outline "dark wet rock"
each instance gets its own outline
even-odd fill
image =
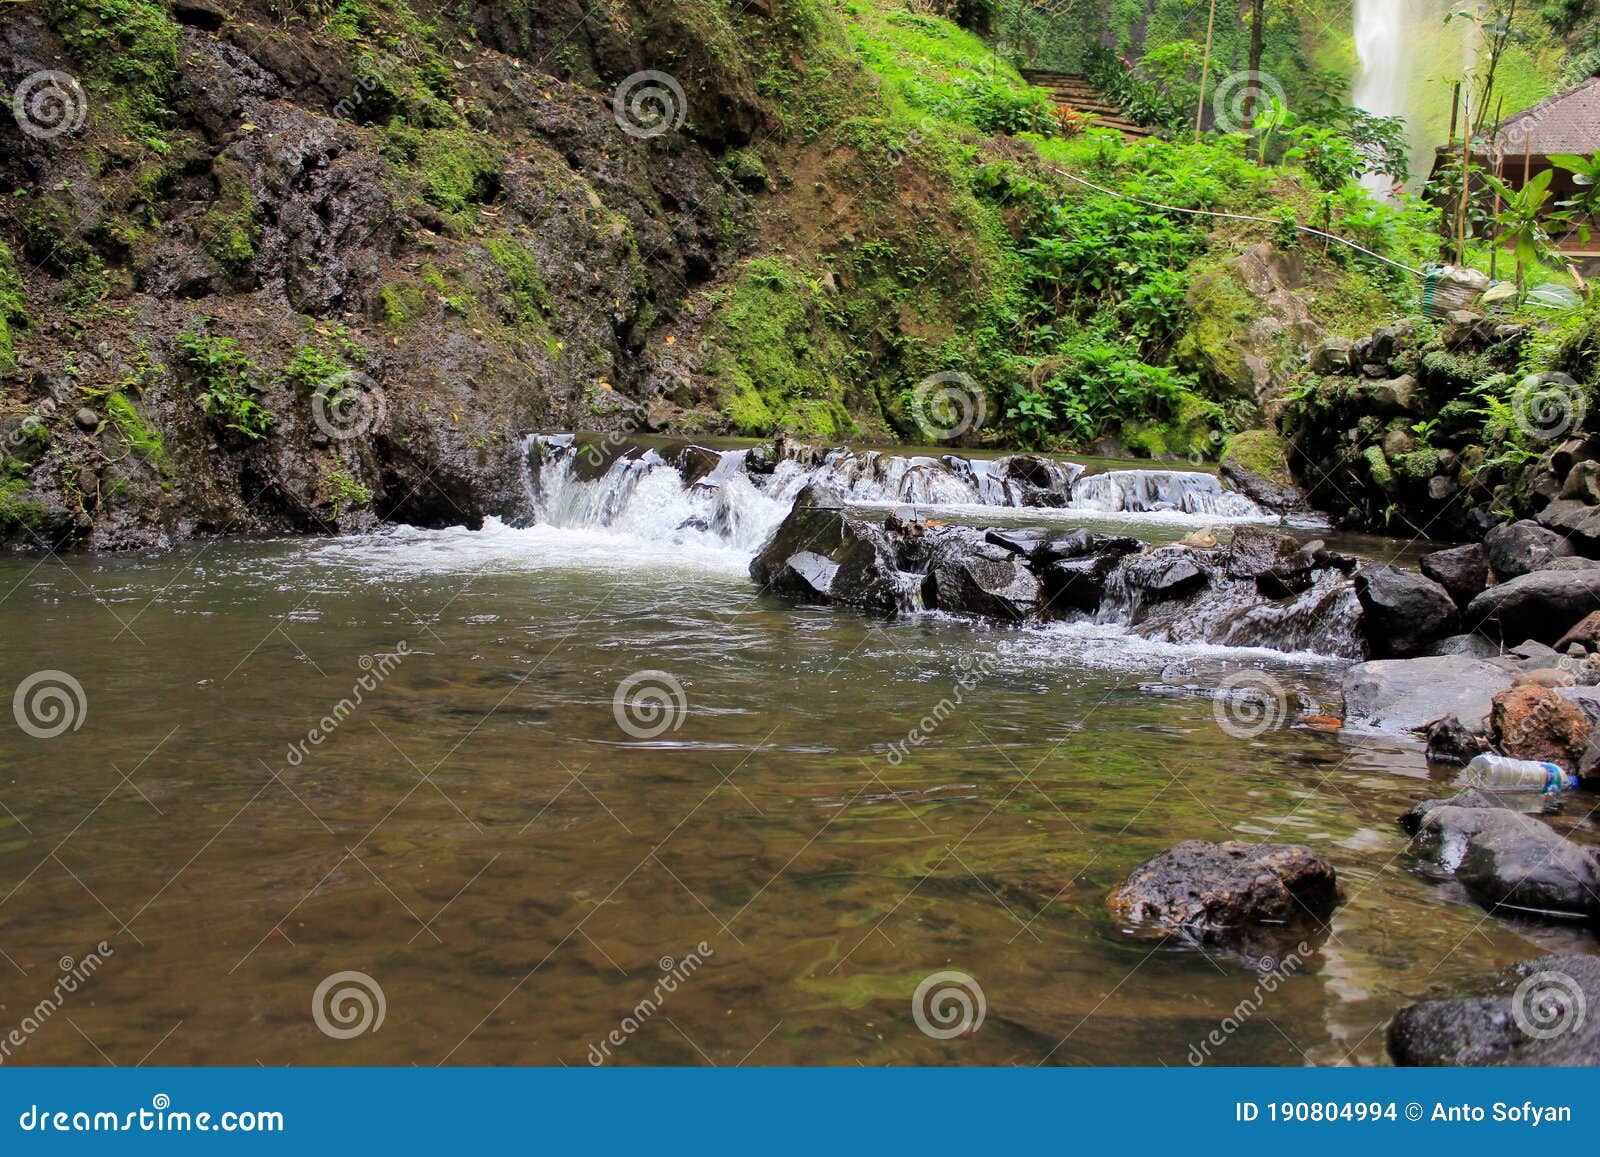
[[[1427,731],[1427,757],[1430,762],[1463,765],[1478,755],[1491,750],[1492,746],[1486,736],[1469,730],[1456,715],[1449,715],[1431,724]]]
[[[1501,655],[1501,645],[1479,633],[1467,633],[1448,636],[1437,641],[1428,647],[1424,653],[1424,657],[1457,656],[1465,656],[1483,658],[1493,658]]]
[[[1224,554],[1223,571],[1230,578],[1254,579],[1271,570],[1283,560],[1301,549],[1299,541],[1292,535],[1253,526],[1240,526],[1234,532]]]
[[[1600,959],[1590,955],[1551,955],[1520,962],[1478,987],[1479,995],[1421,1001],[1400,1009],[1387,1031],[1387,1051],[1397,1066],[1592,1066],[1600,1064],[1600,983]]]
[[[997,472],[1018,490],[1021,506],[1039,508],[1061,508],[1067,505],[1070,495],[1070,485],[1077,472],[1076,466],[1070,469],[1037,455],[1019,454],[998,460],[995,465]]]
[[[1452,797],[1424,800],[1415,805],[1399,818],[1399,825],[1406,834],[1414,836],[1419,831],[1428,812],[1441,807],[1492,809],[1505,807],[1503,802],[1475,788],[1466,788]]]
[[[1346,673],[1343,685],[1347,726],[1397,731],[1418,731],[1447,716],[1455,715],[1473,730],[1485,729],[1494,696],[1512,685],[1517,670],[1511,665],[1462,655],[1375,661],[1357,665]]]
[[[1545,572],[1561,572],[1584,571],[1600,569],[1600,559],[1593,559],[1575,555],[1561,557],[1553,559],[1540,569]]]
[[[1459,612],[1446,589],[1422,575],[1390,566],[1364,568],[1356,577],[1356,590],[1363,609],[1363,631],[1374,653],[1380,656],[1404,657],[1420,654],[1430,643],[1456,631]]]
[[[1180,549],[1157,549],[1127,558],[1121,571],[1131,589],[1137,591],[1146,602],[1177,597],[1197,589],[1205,584],[1209,576],[1207,568],[1196,559],[1191,551]]]
[[[1553,762],[1572,772],[1576,771],[1593,729],[1583,712],[1552,688],[1524,675],[1513,687],[1497,695],[1491,709],[1490,726],[1495,745],[1501,753],[1515,758]]]
[[[1193,943],[1237,947],[1251,943],[1270,928],[1272,934],[1325,924],[1338,902],[1337,876],[1331,863],[1310,849],[1299,845],[1188,841],[1162,852],[1138,868],[1108,896],[1108,909],[1128,929],[1147,934],[1172,935]]]
[[[1545,643],[1557,641],[1581,619],[1600,605],[1600,570],[1546,570],[1530,573],[1492,587],[1473,599],[1465,613],[1466,625],[1506,640],[1530,638]]]
[[[1554,645],[1555,650],[1564,653],[1574,644],[1578,644],[1587,652],[1600,651],[1600,609],[1587,615],[1565,633]]]
[[[1045,599],[1049,608],[1058,613],[1073,611],[1092,613],[1099,607],[1105,592],[1107,580],[1120,564],[1120,556],[1104,554],[1089,557],[1065,559],[1048,564],[1043,570],[1042,577]]]
[[[791,556],[805,552],[814,552],[829,558],[843,545],[846,535],[846,520],[841,511],[842,497],[821,484],[813,484],[806,487],[797,497],[790,513],[779,527],[774,536],[752,561],[750,568],[751,577],[760,585],[771,584],[779,569]]]
[[[827,599],[832,590],[834,581],[840,568],[839,564],[824,556],[808,551],[800,551],[783,560],[771,581],[771,587],[781,593],[804,599]]]
[[[1025,558],[1032,558],[1052,535],[1050,531],[1030,527],[1029,529],[990,529],[984,532],[984,540],[991,544],[1000,546],[1015,555]]]
[[[1077,529],[1064,534],[1051,537],[1041,544],[1032,554],[1033,561],[1042,565],[1066,559],[1076,559],[1091,555],[1120,557],[1140,550],[1143,544],[1133,537],[1097,533],[1082,529]]]
[[[1430,553],[1421,559],[1419,565],[1421,573],[1444,588],[1460,608],[1464,607],[1487,587],[1489,575],[1489,556],[1483,545],[1475,543]]]
[[[1012,561],[987,557],[977,553],[960,553],[943,551],[934,564],[923,587],[925,601],[928,606],[952,613],[970,614],[1020,623],[1034,616],[1039,609],[1043,593],[1040,582],[1027,568]]]
[[[74,422],[82,431],[91,432],[98,428],[102,420],[99,414],[86,406],[77,410],[74,416]]]
[[[1575,499],[1559,499],[1546,505],[1537,516],[1538,523],[1572,541],[1581,544],[1593,554],[1600,546],[1600,506],[1590,505]]]
[[[1574,500],[1587,506],[1600,505],[1600,461],[1588,459],[1574,463],[1561,486],[1559,497],[1563,499]]]
[[[698,445],[690,445],[684,447],[673,456],[673,464],[678,468],[685,487],[689,487],[705,479],[715,471],[722,464],[722,456],[717,452]]]
[[[1271,598],[1284,598],[1299,594],[1309,589],[1314,584],[1316,571],[1325,565],[1324,553],[1319,542],[1309,544],[1285,556],[1255,578],[1259,592]]]
[[[1460,883],[1474,900],[1490,909],[1515,909],[1522,914],[1561,919],[1593,919],[1600,914],[1600,863],[1592,851],[1564,838],[1542,821],[1506,807],[1484,807],[1475,801],[1466,806],[1449,801],[1416,814],[1412,851],[1430,863],[1431,869]]]
[[[1574,554],[1573,548],[1566,538],[1531,520],[1525,520],[1493,527],[1485,537],[1484,545],[1489,565],[1498,581],[1504,582],[1541,569],[1554,559]]]
[[[760,445],[750,449],[745,458],[744,467],[747,473],[757,476],[765,476],[773,473],[781,459],[773,445]]]

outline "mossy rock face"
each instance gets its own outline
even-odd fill
[[[1257,429],[1242,432],[1233,436],[1226,445],[1221,460],[1223,465],[1237,471],[1242,471],[1281,485],[1293,484],[1289,466],[1288,444],[1282,437],[1270,430]]]
[[[385,286],[380,293],[381,315],[385,325],[398,330],[406,329],[426,312],[427,304],[422,287],[414,282],[401,282]]]

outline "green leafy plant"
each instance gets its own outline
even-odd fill
[[[260,368],[239,350],[234,339],[186,331],[176,337],[176,344],[184,363],[191,375],[197,398],[207,419],[252,441],[264,438],[275,416],[256,400],[261,374]]]

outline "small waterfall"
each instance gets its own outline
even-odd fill
[[[673,463],[653,449],[618,455],[598,477],[584,480],[580,467],[603,465],[568,435],[533,438],[528,448],[535,518],[541,524],[576,530],[608,530],[629,533],[640,538],[735,549],[752,554],[769,538],[788,511],[791,503],[763,494],[743,468],[748,450],[722,452],[708,470],[704,456],[691,456],[687,447]]]
[[[1263,519],[1269,516],[1252,501],[1233,491],[1225,490],[1215,476],[1197,472],[1134,470],[1116,470],[1083,478],[1073,485],[1068,508],[1077,511],[1108,513],[1139,513],[1168,512],[1224,518]]]
[[[758,462],[747,449],[716,451],[694,445],[622,447],[560,435],[536,435],[526,443],[531,511],[538,524],[576,530],[608,530],[647,539],[735,549],[753,555],[774,531],[804,487],[818,482],[841,494],[847,503],[873,507],[1036,509],[1044,519],[1052,511],[1089,514],[1163,514],[1196,520],[1271,520],[1268,514],[1210,474],[1183,471],[1121,470],[1086,476],[1082,465],[1023,454],[987,459],[947,455],[936,457],[786,445],[777,461],[767,454]]]

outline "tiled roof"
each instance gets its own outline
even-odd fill
[[[1595,77],[1507,119],[1496,138],[1496,143],[1508,155],[1590,154],[1600,150],[1600,77]]]

